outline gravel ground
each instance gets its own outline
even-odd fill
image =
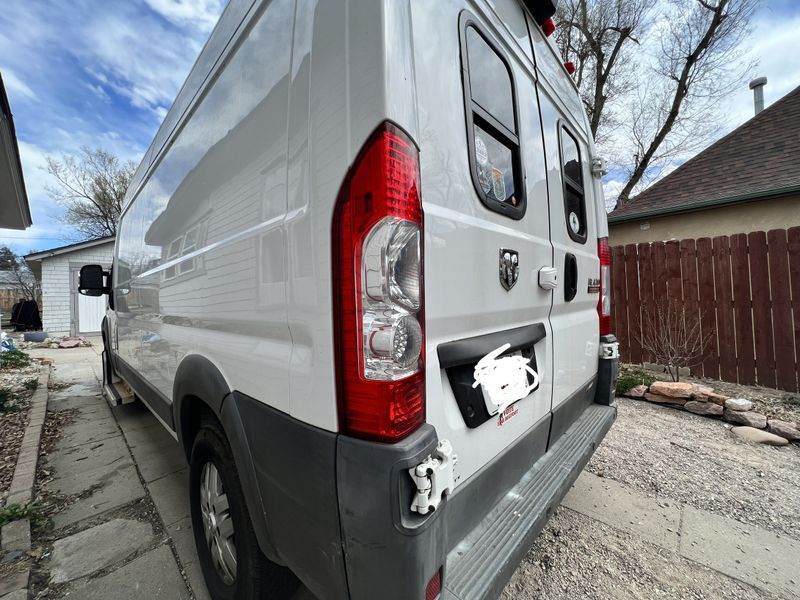
[[[623,484],[654,498],[673,500],[800,539],[800,444],[779,448],[744,443],[733,436],[723,422],[647,402],[619,398],[618,420],[588,464],[588,471]],[[637,599],[771,599],[776,597],[695,563],[632,534],[624,532],[563,507],[552,518],[505,588],[502,600]]]
[[[780,448],[746,443],[735,438],[723,422],[682,411],[635,400],[619,399],[618,420],[589,463],[587,471],[612,479],[654,497],[675,500],[692,506],[800,539],[800,445],[794,444]]]
[[[568,509],[560,508],[550,521],[507,585],[502,596],[502,600],[518,600],[633,599],[642,600],[663,599],[768,600],[775,597],[687,560],[657,546],[650,544],[639,537],[622,532]]]

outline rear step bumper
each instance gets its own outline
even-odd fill
[[[481,600],[497,598],[554,510],[575,481],[592,454],[612,425],[616,416],[616,407],[591,404],[547,453],[542,456],[522,478],[491,511],[482,522],[449,553],[446,564],[445,587],[442,598],[452,600]]]

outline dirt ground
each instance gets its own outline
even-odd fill
[[[654,503],[675,501],[800,540],[800,446],[796,444],[780,448],[749,444],[736,439],[723,422],[640,401],[619,399],[618,420],[587,466],[588,472],[620,483],[652,498]],[[768,594],[650,543],[641,537],[613,528],[564,507],[553,517],[507,586],[503,599],[544,600],[587,598],[681,598],[694,599],[773,598]]]
[[[10,369],[0,367],[0,390],[6,394],[6,398],[11,398],[6,405],[0,407],[0,498],[6,493],[11,483],[19,451],[28,421],[29,409],[29,401],[34,391],[40,368],[37,363],[26,367]]]

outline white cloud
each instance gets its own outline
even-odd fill
[[[9,95],[11,104],[13,109],[15,100],[20,99],[37,100],[38,98],[32,89],[11,69],[0,65],[0,73],[2,73],[3,81]]]
[[[796,50],[800,28],[800,15],[779,15],[765,9],[755,18],[751,28],[752,33],[746,43],[749,47],[748,59],[759,62],[752,73],[753,77],[766,76],[769,81],[764,89],[766,107],[800,85],[800,54]],[[726,132],[742,124],[753,116],[753,93],[748,86],[749,81],[745,81],[736,93],[732,94],[725,102],[725,111],[729,116]]]
[[[144,17],[134,20],[130,15],[116,11],[97,15],[86,24],[82,37],[84,43],[74,51],[80,60],[100,82],[105,83],[117,93],[128,98],[134,107],[147,110],[171,104],[201,47],[199,36],[179,36],[154,18]]]
[[[155,12],[174,24],[180,26],[192,25],[205,32],[211,32],[226,2],[222,0],[145,0],[146,4]]]

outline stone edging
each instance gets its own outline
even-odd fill
[[[5,505],[18,504],[29,504],[33,499],[34,488],[41,436],[46,415],[50,366],[43,366],[40,371],[37,387],[31,399],[28,425],[26,427]],[[30,551],[31,545],[30,520],[22,519],[3,525],[0,535],[3,551]],[[24,576],[24,587],[27,587],[27,576]]]

